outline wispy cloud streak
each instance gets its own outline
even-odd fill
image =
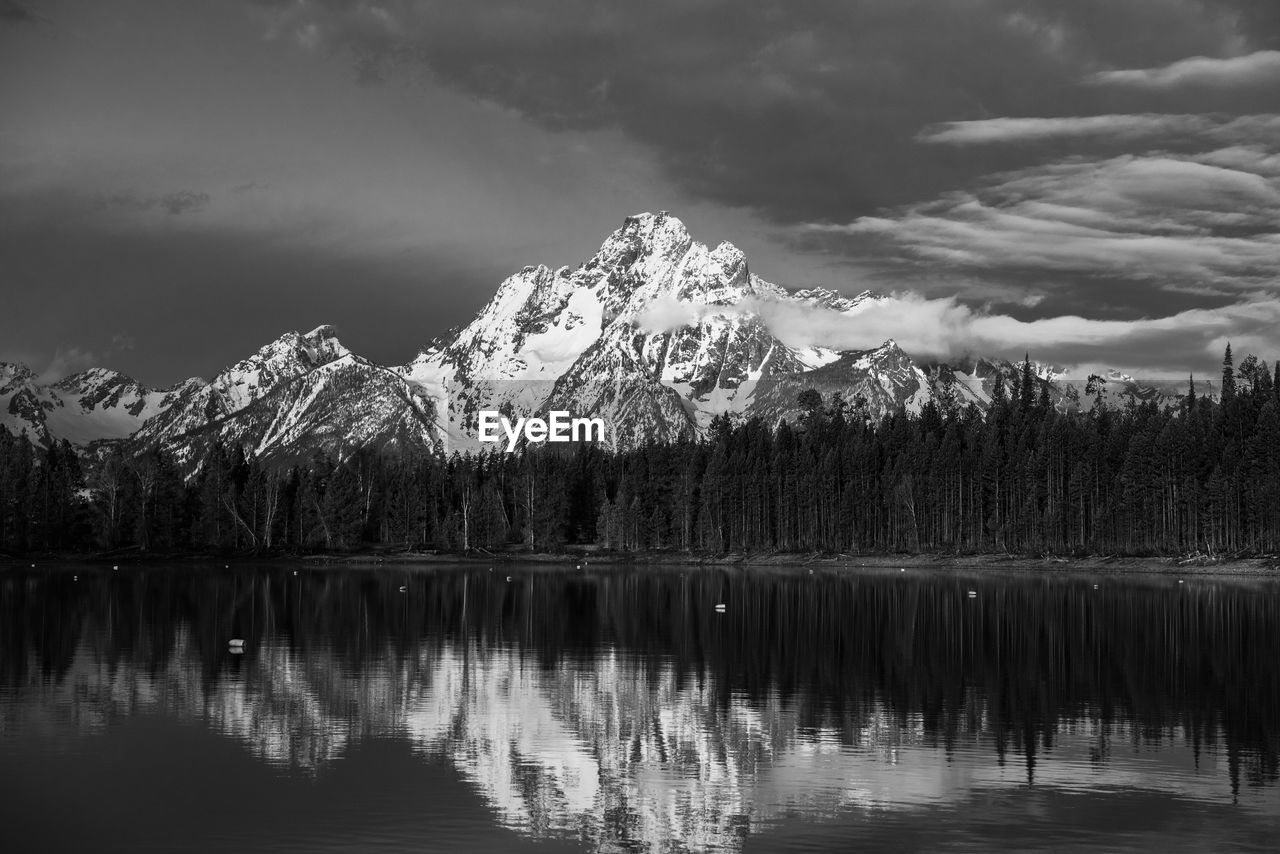
[[[915,140],[926,143],[960,145],[1021,144],[1054,141],[1092,141],[1166,143],[1183,139],[1206,140],[1221,144],[1253,141],[1261,137],[1280,138],[1280,115],[1264,114],[1235,117],[1200,114],[1174,114],[1145,113],[1063,117],[1007,117],[968,121],[949,122],[930,126],[918,133]]]
[[[1137,69],[1122,69],[1099,72],[1090,76],[1087,81],[1099,85],[1109,85],[1155,89],[1168,89],[1184,86],[1232,87],[1262,85],[1280,85],[1280,50],[1264,50],[1241,56],[1223,58],[1191,57],[1161,67]]]

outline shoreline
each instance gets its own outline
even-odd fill
[[[1122,556],[1042,557],[1001,554],[864,554],[780,553],[712,555],[658,551],[630,553],[597,552],[535,553],[354,552],[311,554],[157,554],[132,551],[123,553],[73,554],[49,554],[0,557],[0,572],[51,564],[140,566],[167,563],[200,566],[221,563],[225,566],[286,562],[342,566],[514,564],[519,563],[553,566],[696,566],[711,569],[772,569],[799,568],[848,571],[852,570],[919,569],[945,571],[1086,573],[1100,575],[1134,575],[1268,577],[1280,578],[1280,555],[1212,560],[1201,557],[1128,557]]]

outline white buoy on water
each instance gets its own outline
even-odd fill
[[[715,611],[722,613],[726,611],[726,604],[715,604]]]
[[[968,593],[968,598],[976,598],[977,594],[978,593],[974,590],[969,590]]]
[[[1180,579],[1178,581],[1179,584],[1183,584],[1184,582],[1184,580]]]
[[[511,576],[507,576],[506,579],[507,582],[509,582],[513,579],[512,578]]]
[[[234,648],[243,648],[245,644],[245,640],[240,638],[233,638],[228,641],[228,646]]]
[[[117,571],[119,570],[119,566],[117,565],[113,565],[113,571]]]
[[[403,593],[407,591],[407,586],[403,585],[399,587],[399,592]]]
[[[73,575],[73,581],[78,581],[78,575]]]

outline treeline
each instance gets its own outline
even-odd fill
[[[566,453],[552,446],[470,455],[380,455],[365,451],[285,466],[248,457],[240,447],[215,447],[190,479],[159,451],[128,457],[119,448],[85,460],[67,443],[44,450],[0,431],[0,548],[16,553],[133,547],[162,552],[356,549],[373,544],[458,551],[522,547],[542,552],[585,543],[618,550],[861,552],[873,551],[1243,555],[1280,553],[1280,389],[1266,364],[1249,356],[1236,372],[1228,347],[1219,402],[1187,395],[1174,407],[1131,400],[1123,407],[1109,406],[1098,393],[1090,410],[1059,412],[1027,362],[1017,381],[998,379],[988,409],[933,400],[918,414],[899,413],[871,422],[860,403],[802,393],[803,417],[772,429],[763,422],[716,419],[706,439],[614,453],[585,444]]]

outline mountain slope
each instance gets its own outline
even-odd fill
[[[388,452],[409,449],[435,451],[438,446],[434,402],[417,388],[406,384],[398,373],[349,354],[276,385],[242,409],[165,442],[183,464],[197,462],[214,442],[242,445],[250,455],[275,462],[300,462],[321,450],[341,456],[359,448]]]
[[[931,380],[893,340],[874,350],[844,353],[836,361],[809,371],[799,371],[780,376],[760,389],[747,413],[773,426],[784,419],[794,423],[801,415],[798,403],[800,393],[809,389],[817,391],[827,400],[837,393],[851,406],[865,405],[867,416],[874,417],[902,408],[916,413],[932,396]]]
[[[783,289],[752,274],[741,251],[727,242],[711,248],[694,240],[680,220],[665,213],[630,216],[591,259],[573,270],[530,267],[507,280],[474,320],[445,345],[429,350],[403,369],[404,375],[441,401],[449,419],[441,425],[454,443],[471,443],[479,409],[501,409],[524,415],[562,408],[577,416],[603,418],[610,427],[610,443],[621,446],[693,435],[705,429],[716,414],[746,411],[757,382],[775,375],[803,371],[835,360],[839,354],[817,348],[792,348],[775,337],[749,307],[761,301],[793,299]],[[830,292],[812,291],[799,298],[806,301],[842,301],[850,308],[857,303]]]
[[[44,384],[24,365],[0,362],[0,423],[16,435],[24,430],[35,443],[43,445],[64,439],[78,445],[85,445],[95,441],[124,439],[138,431],[145,423],[163,413],[183,396],[197,380],[188,380],[168,389],[152,390],[117,372],[99,368],[80,373],[51,384]]]
[[[197,467],[213,441],[243,444],[252,454],[279,459],[303,459],[318,451],[342,454],[358,448],[476,450],[478,412],[497,409],[512,419],[558,410],[605,421],[608,444],[619,448],[704,434],[716,415],[761,419],[771,425],[799,418],[798,394],[812,388],[828,399],[837,393],[872,419],[900,409],[917,411],[934,396],[948,406],[989,405],[998,376],[1011,391],[1019,381],[1019,367],[1008,361],[978,357],[945,364],[918,362],[891,340],[867,351],[842,351],[783,340],[769,324],[772,316],[805,317],[806,312],[845,314],[850,324],[861,323],[862,304],[879,298],[867,291],[849,297],[822,287],[790,292],[753,274],[742,251],[726,241],[712,247],[696,241],[677,217],[661,212],[627,217],[591,258],[576,267],[530,266],[507,278],[469,324],[448,334],[403,367],[383,367],[348,351],[330,326],[284,335],[207,381],[193,378],[168,389],[151,390],[116,372],[100,369],[44,385],[24,366],[0,363],[0,424],[41,444],[65,438],[79,444],[127,439],[136,450],[163,446],[187,466]],[[1183,390],[1180,383],[1142,384],[1114,372],[1103,378],[1101,399],[1114,406],[1129,399],[1176,402]],[[1093,396],[1049,366],[1034,365],[1037,377],[1059,409],[1093,405]]]
[[[306,334],[290,332],[225,371],[206,384],[190,387],[178,402],[148,422],[132,438],[139,447],[162,447],[174,453],[179,463],[195,465],[214,441],[245,446],[248,453],[265,458],[303,459],[320,450],[339,454],[357,447],[436,449],[438,440],[434,402],[417,386],[407,383],[399,372],[380,366],[350,352],[338,340],[332,327],[322,326]]]

